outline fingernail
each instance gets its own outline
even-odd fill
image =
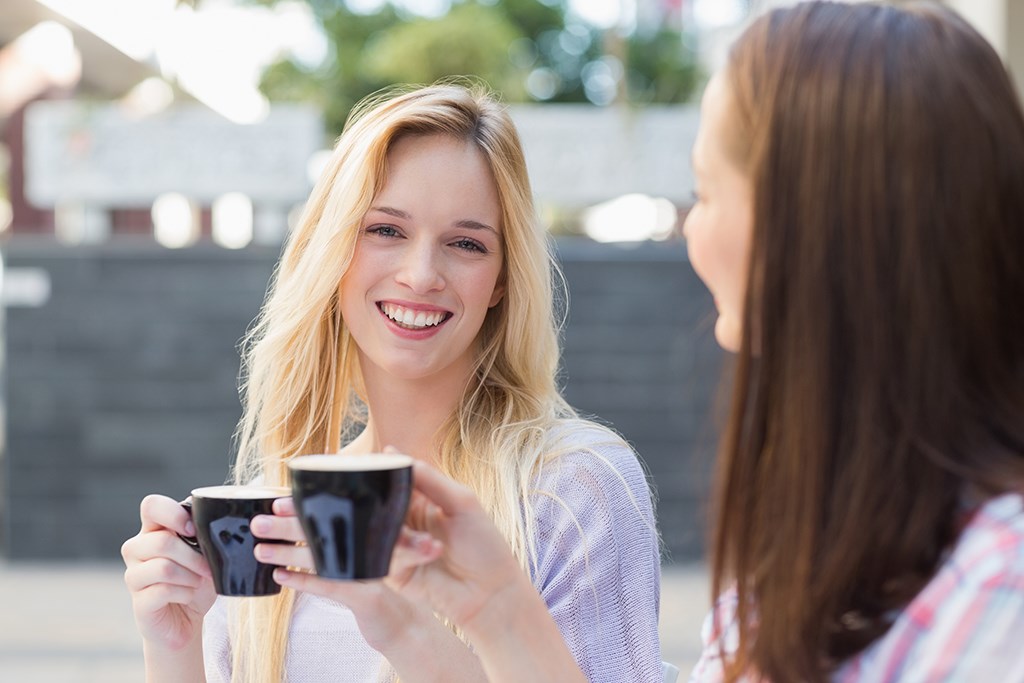
[[[251,520],[250,527],[253,532],[259,534],[269,531],[269,523],[264,519],[260,517],[255,517]]]
[[[257,559],[262,560],[267,560],[271,558],[272,554],[272,550],[264,544],[257,544],[254,549],[254,553]]]
[[[275,582],[279,584],[283,584],[287,582],[288,578],[288,574],[286,570],[278,568],[273,571],[273,578]]]

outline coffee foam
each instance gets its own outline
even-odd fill
[[[220,485],[222,486],[211,486],[194,489],[190,494],[194,497],[224,499],[243,499],[250,500],[279,498],[292,495],[290,489],[282,487],[258,486]]]
[[[368,454],[364,455],[309,455],[297,457],[289,462],[289,467],[294,470],[312,471],[335,471],[358,472],[391,470],[411,467],[413,460],[410,456],[399,454]]]

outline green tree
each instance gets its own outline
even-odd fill
[[[505,97],[512,100],[522,100],[525,94],[524,73],[509,59],[507,47],[523,37],[518,28],[502,13],[476,3],[465,3],[453,7],[445,16],[434,19],[422,18],[396,25],[371,37],[361,58],[362,71],[367,77],[386,82],[408,82],[426,84],[448,76],[472,74],[481,76]]]
[[[619,36],[615,29],[607,33],[567,17],[567,0],[453,0],[449,11],[440,17],[430,18],[411,15],[388,2],[372,14],[354,13],[342,0],[307,0],[325,31],[331,51],[324,65],[312,70],[288,59],[266,69],[260,87],[271,100],[312,101],[323,108],[329,134],[339,133],[353,104],[364,96],[393,83],[429,83],[448,76],[477,76],[499,92],[506,101],[595,102],[603,105],[618,100],[637,104],[687,101],[699,80],[694,55],[686,48],[679,31],[665,28],[643,35]],[[279,0],[248,0],[256,4],[273,5]]]
[[[635,34],[628,39],[626,46],[627,59],[626,84],[628,100],[637,104],[654,103],[675,103],[689,100],[697,88],[701,75],[696,60],[684,44],[678,32],[662,29],[650,35]]]

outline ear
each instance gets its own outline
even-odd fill
[[[492,308],[500,302],[504,296],[506,287],[503,281],[496,284],[489,302],[488,307]]]

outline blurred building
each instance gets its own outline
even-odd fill
[[[51,208],[33,206],[25,200],[23,167],[24,149],[23,133],[26,106],[35,100],[68,98],[74,92],[83,99],[116,100],[126,95],[139,83],[158,74],[153,67],[133,59],[90,31],[35,0],[5,0],[0,16],[0,140],[6,151],[7,198],[9,202],[6,219],[12,231],[23,233],[52,232],[54,225],[54,212]]]
[[[0,233],[53,235],[68,244],[99,243],[112,236],[137,234],[156,237],[164,246],[185,246],[205,237],[228,247],[240,247],[253,240],[280,245],[291,209],[303,200],[310,187],[308,164],[322,144],[320,114],[310,106],[270,107],[254,85],[241,78],[202,78],[216,71],[208,55],[212,49],[230,54],[228,37],[206,28],[191,8],[174,0],[109,0],[103,3],[81,3],[74,0],[6,0],[0,11],[0,127],[7,160],[6,221],[0,215]]]
[[[235,104],[260,105],[249,93],[216,93],[167,74],[151,57],[127,52],[53,6],[83,8],[84,0],[2,0],[0,7],[0,128],[6,148],[9,210],[0,214],[5,266],[0,293],[7,306],[5,331],[0,317],[0,370],[6,389],[7,453],[0,430],[0,556],[19,558],[112,557],[137,523],[137,500],[153,490],[181,496],[196,484],[218,483],[226,473],[237,412],[238,341],[256,314],[285,233],[291,204],[305,198],[321,138],[315,111],[274,107],[258,122]],[[596,240],[627,242],[616,246],[565,239],[557,244],[572,303],[565,330],[564,381],[569,402],[619,428],[645,459],[660,497],[659,516],[667,548],[679,559],[700,557],[709,462],[716,434],[712,405],[722,355],[712,339],[713,305],[687,261],[681,240],[643,241],[670,230],[693,185],[687,156],[698,121],[693,107],[514,107],[539,203],[584,208]],[[701,5],[710,7],[698,41],[709,71],[722,62],[725,48],[749,14],[779,3],[766,0],[637,0],[637,25],[678,16],[682,22]],[[950,0],[990,39],[1018,75],[1024,73],[1024,8],[1010,0]],[[146,0],[173,8],[176,0]]]
[[[13,97],[1,123],[9,151],[8,186],[13,218],[2,242],[5,319],[0,325],[6,410],[6,451],[0,444],[0,557],[19,559],[116,558],[121,541],[136,531],[138,500],[153,491],[184,497],[192,486],[223,481],[230,463],[232,431],[238,419],[238,343],[258,310],[280,249],[292,201],[304,200],[322,141],[318,121],[306,110],[274,106],[257,119],[231,105],[247,101],[246,93],[229,97],[168,73],[164,65],[75,20],[73,12],[92,5],[122,4],[128,22],[136,5],[161,5],[187,15],[173,0],[2,0],[0,44],[5,52],[42,29],[48,48],[28,50],[35,79]],[[675,220],[672,204],[686,203],[691,184],[687,156],[697,122],[694,108],[522,108],[512,110],[523,136],[540,205],[597,206],[587,219],[611,239],[632,241],[624,246],[565,239],[556,245],[572,303],[564,333],[563,381],[571,404],[616,426],[639,451],[657,487],[665,548],[680,560],[701,556],[703,504],[715,428],[709,414],[722,356],[712,337],[711,299],[687,262],[682,240],[643,241],[653,228],[666,235]],[[40,54],[63,56],[62,64],[39,67]],[[670,15],[683,3],[645,3]],[[10,95],[15,78],[0,73],[0,89]],[[235,229],[228,238],[218,232],[219,223]]]

